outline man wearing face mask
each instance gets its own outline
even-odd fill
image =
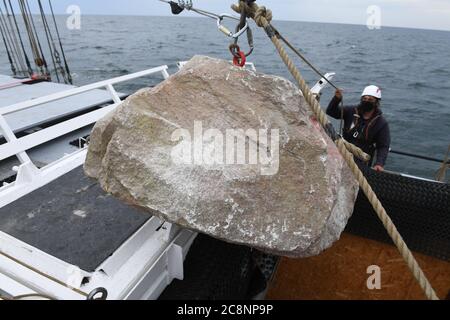
[[[341,90],[337,90],[334,97],[330,103],[327,110],[327,114],[336,119],[340,119],[343,115],[344,125],[344,139],[360,148],[373,158],[375,153],[377,154],[374,165],[374,169],[379,172],[384,171],[385,164],[388,156],[391,141],[389,125],[380,109],[381,95],[381,90],[376,86],[372,85],[365,88],[362,94],[359,106],[340,108],[340,102],[342,101],[343,95]]]

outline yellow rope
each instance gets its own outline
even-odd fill
[[[430,283],[392,221],[365,177],[355,162],[352,154],[348,148],[355,151],[349,144],[342,139],[337,139],[336,144],[340,152],[352,171],[362,189],[402,256],[428,298],[431,300],[439,300],[435,292]],[[270,23],[272,19],[272,12],[263,6],[259,7],[255,2],[249,5],[244,1],[240,1],[239,5],[232,5],[233,10],[240,13],[241,6],[245,6],[247,16],[253,19],[259,27],[264,28],[268,34],[270,34],[271,40],[277,49],[282,59],[297,82],[308,104],[323,127],[327,127],[329,123],[328,117],[322,109],[319,103],[311,91],[301,74],[292,61],[273,30]]]
[[[371,160],[371,156],[365,153],[359,148],[353,144],[352,144],[348,142],[342,138],[338,139],[341,140],[348,151],[353,155],[367,163]],[[323,112],[321,108],[319,107],[322,112]]]

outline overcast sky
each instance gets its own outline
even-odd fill
[[[289,20],[362,24],[366,24],[369,17],[367,10],[370,6],[375,5],[381,9],[381,26],[391,26],[446,30],[450,32],[450,0],[315,0],[258,0],[258,4],[267,6],[273,10],[275,19],[282,20]],[[53,0],[55,11],[61,14],[71,5],[79,5],[82,14],[143,15],[170,15],[168,5],[155,0]],[[230,0],[193,0],[194,6],[202,9],[220,13],[230,12],[229,5],[238,1]]]

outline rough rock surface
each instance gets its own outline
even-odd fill
[[[182,70],[154,88],[141,90],[130,97],[112,113],[97,123],[93,131],[85,168],[87,175],[98,179],[103,189],[128,203],[144,208],[165,220],[229,242],[248,245],[270,253],[293,257],[305,257],[319,254],[338,240],[352,213],[358,190],[356,181],[335,146],[311,115],[299,90],[288,80],[235,67],[225,61],[196,55]],[[238,135],[248,150],[259,150],[258,157],[243,156],[239,161],[230,156],[234,140],[227,140],[229,129],[253,129],[256,134]],[[265,139],[261,129],[266,129],[270,134]]]

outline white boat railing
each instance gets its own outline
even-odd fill
[[[15,182],[7,184],[0,188],[0,208],[45,185],[83,164],[87,153],[87,147],[83,148],[52,163],[40,169],[35,166],[27,153],[31,149],[62,136],[95,123],[117,107],[122,101],[113,85],[154,74],[161,73],[165,80],[170,76],[165,65],[131,74],[60,92],[35,99],[0,108],[0,128],[7,143],[0,145],[0,161],[16,156],[20,160],[20,165],[13,168],[17,174]],[[106,89],[111,96],[113,103],[101,108],[62,122],[20,138],[17,137],[6,120],[5,116],[16,112],[26,110],[41,105],[85,93],[97,89]]]

